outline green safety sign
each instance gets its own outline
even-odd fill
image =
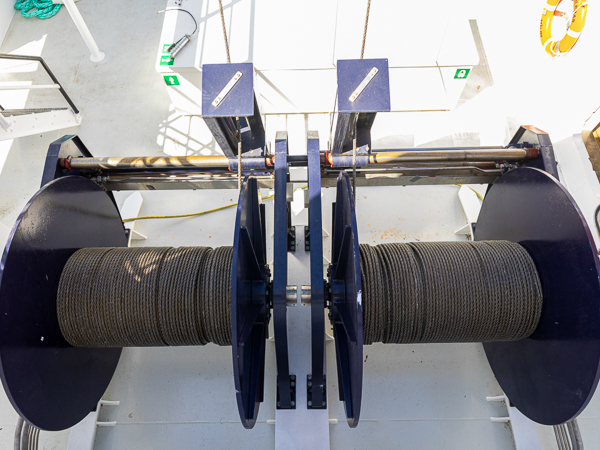
[[[160,59],[160,65],[173,65],[173,61],[175,61],[171,59],[169,54],[165,55],[162,55]]]
[[[160,60],[160,65],[173,65],[174,60],[170,58],[170,54],[168,50],[171,44],[163,44],[162,49],[162,54]]]
[[[180,85],[179,81],[177,76],[171,75],[165,75],[167,76],[163,76],[166,84],[169,86],[176,86]]]
[[[471,69],[467,68],[462,68],[464,69],[457,69],[456,73],[455,74],[454,79],[466,79]]]
[[[176,86],[180,85],[179,81],[177,76],[173,75],[167,75],[163,76],[164,79],[166,84],[169,86]]]

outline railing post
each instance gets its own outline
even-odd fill
[[[105,56],[103,52],[101,52],[78,9],[75,5],[74,0],[62,0],[62,2],[67,9],[78,30],[91,53],[90,60],[94,62],[99,62],[103,60]]]

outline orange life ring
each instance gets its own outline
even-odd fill
[[[563,0],[546,0],[540,26],[540,36],[542,45],[545,51],[553,57],[566,55],[574,46],[578,40],[585,24],[588,4],[586,0],[573,0],[573,12],[570,17],[566,14],[556,10]],[[569,22],[567,32],[561,40],[556,40],[552,38],[552,23],[554,16],[566,17]]]

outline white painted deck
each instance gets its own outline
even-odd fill
[[[477,66],[461,95],[460,107],[451,111],[379,113],[373,129],[373,147],[405,146],[504,145],[519,124],[532,124],[548,132],[554,143],[564,181],[590,221],[600,199],[594,194],[573,138],[599,104],[597,44],[600,40],[600,19],[593,4],[581,40],[568,57],[554,60],[543,53],[539,41],[539,20],[543,3],[512,0],[500,3],[434,0],[415,10],[414,2],[373,0],[366,56],[416,61],[434,51],[439,33],[427,31],[428,21],[437,25],[451,8],[456,20],[477,19],[489,65]],[[164,16],[155,13],[164,8],[167,0],[105,1],[81,0],[77,4],[106,58],[100,64],[93,63],[66,10],[45,21],[14,16],[0,52],[43,56],[81,111],[83,121],[79,127],[0,143],[0,239],[38,188],[48,144],[64,134],[78,134],[95,156],[187,155],[220,152],[201,118],[177,115],[155,66]],[[510,427],[489,421],[489,417],[506,415],[503,405],[486,402],[485,397],[501,393],[479,344],[373,346],[365,348],[363,403],[360,426],[351,430],[345,423],[343,405],[338,402],[333,344],[327,344],[329,417],[340,422],[329,426],[331,448],[478,449],[502,450],[514,448]],[[115,427],[98,429],[95,449],[275,448],[275,426],[266,422],[275,418],[275,367],[273,343],[268,343],[265,398],[254,430],[244,430],[239,421],[233,387],[230,349],[211,345],[201,348],[125,349],[119,366],[104,399],[121,401],[120,406],[103,409],[102,419],[118,421]],[[334,28],[343,1],[283,2],[252,0],[224,0],[228,17],[255,12],[251,52],[234,47],[249,35],[238,36],[234,18],[230,22],[233,62],[257,61],[273,70],[300,62],[308,75],[338,57],[359,57],[365,1],[343,9],[345,15],[355,16],[348,28]],[[429,187],[358,188],[357,205],[360,240],[370,243],[418,240],[453,240],[454,231],[466,223],[454,186]],[[197,218],[138,222],[135,228],[149,238],[133,245],[232,245],[234,209],[230,209]],[[143,215],[176,214],[204,210],[236,201],[236,191],[143,192]],[[267,115],[267,137],[272,142],[276,131],[288,130],[292,154],[306,152],[305,131],[318,129],[324,149],[329,136],[329,114]],[[310,355],[302,350],[309,339],[309,309],[300,306],[289,309],[290,335],[301,341],[292,368],[301,381],[309,371]],[[600,449],[600,398],[598,394],[579,420],[586,449]],[[206,33],[201,35],[217,59],[225,59],[218,14],[214,15],[216,0],[206,5]],[[6,108],[55,106],[63,101],[57,92],[32,92],[5,105],[0,93],[0,103]],[[0,392],[0,448],[11,448],[16,416],[4,394]],[[289,284],[309,284],[304,252],[290,256]],[[66,450],[70,431],[40,434],[40,448]],[[0,81],[47,82],[42,72],[23,71],[7,74],[0,71]],[[399,28],[419,25],[424,30],[418,39],[399,41],[389,23]],[[299,231],[307,221],[306,210],[302,210],[302,192],[297,191],[293,222]],[[330,206],[335,190],[323,189],[324,229],[330,230]],[[550,428],[538,427],[544,450],[557,448]],[[418,104],[424,100],[402,85],[407,104]],[[335,35],[349,34],[349,47],[334,47]],[[305,97],[319,102],[319,94],[308,90]],[[298,15],[308,9],[316,24]],[[267,201],[267,217],[272,217],[272,201]],[[326,258],[331,242],[325,237]],[[117,194],[120,203],[128,194]]]

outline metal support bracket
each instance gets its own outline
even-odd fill
[[[50,143],[42,175],[41,187],[58,178],[73,175],[82,175],[81,170],[71,170],[61,167],[59,163],[59,159],[71,157],[93,157],[91,153],[82,141],[77,135],[66,135]],[[119,208],[112,192],[107,190],[107,194],[115,206]]]
[[[296,409],[296,375],[289,375],[290,397],[291,397],[290,406],[286,408],[282,408],[280,393],[280,385],[278,382],[277,389],[277,409]]]
[[[50,143],[43,170],[41,187],[53,180],[64,176],[75,175],[80,175],[80,171],[76,170],[69,171],[68,169],[62,168],[59,164],[59,159],[71,156],[74,158],[79,157],[92,157],[91,153],[82,141],[77,135],[66,135]]]
[[[323,389],[313,389],[313,378],[311,374],[307,374],[307,409],[327,409],[327,403],[326,380],[326,375],[323,375]],[[312,396],[314,392],[316,395]],[[322,393],[319,395],[318,393]]]
[[[84,419],[73,427],[70,434],[68,445],[68,450],[93,450],[97,427],[114,427],[118,423],[115,421],[98,421],[102,406],[117,406],[121,403],[117,401],[100,400],[97,405],[94,411],[90,412]]]
[[[254,73],[253,64],[249,63],[239,64],[203,64],[202,69],[202,116],[214,137],[225,155],[230,158],[236,157],[238,153],[238,145],[241,139],[241,150],[242,154],[258,149],[263,157],[266,152],[265,131],[254,92]],[[238,133],[236,118],[240,120],[240,129]]]
[[[305,251],[310,251],[310,228],[309,226],[305,226],[304,229],[304,237],[305,247]]]
[[[551,140],[547,133],[533,126],[521,126],[515,134],[508,145],[508,147],[539,147],[539,157],[531,160],[525,160],[521,165],[525,167],[533,167],[543,170],[559,180],[557,164]]]
[[[277,409],[295,409],[296,402],[295,393],[295,376],[289,374],[288,338],[287,333],[287,254],[289,247],[289,211],[286,192],[288,174],[287,159],[287,132],[279,132],[276,134],[275,149],[274,226],[274,244],[273,251],[274,259],[273,298],[273,312],[277,374]]]
[[[338,60],[337,65],[338,100],[338,114],[335,132],[332,140],[332,154],[339,155],[345,152],[353,150],[353,142],[355,138],[357,147],[366,146],[371,149],[371,139],[370,132],[377,112],[390,111],[389,69],[387,59],[362,59],[360,60]]]
[[[295,252],[296,248],[296,227],[294,226],[290,226],[288,225],[287,230],[287,251],[290,252]],[[291,223],[291,217],[290,211],[288,205],[288,224],[290,223]]]
[[[324,368],[325,356],[325,319],[324,315],[325,301],[323,270],[323,249],[321,199],[321,177],[319,139],[317,131],[309,131],[307,138],[308,162],[309,220],[309,232],[312,239],[310,254],[311,292],[311,319],[312,357],[311,396],[315,399],[322,399],[326,392]],[[307,408],[312,409],[321,409],[327,406],[313,402]]]

